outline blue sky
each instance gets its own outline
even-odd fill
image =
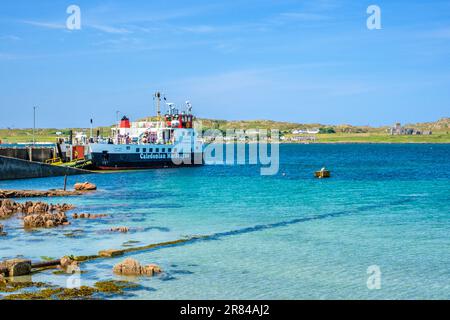
[[[42,127],[88,127],[91,116],[97,125],[108,125],[114,122],[116,109],[135,119],[154,113],[152,94],[155,90],[162,90],[170,101],[181,104],[190,99],[198,117],[229,119],[268,119],[309,123],[386,125],[397,121],[406,122],[433,121],[450,114],[450,1],[435,1],[265,0],[223,0],[117,1],[78,0],[66,1],[44,0],[37,1],[5,0],[0,3],[0,127],[32,127],[32,105],[38,105],[38,125]],[[75,4],[81,8],[81,30],[70,31],[66,28],[67,6]],[[381,8],[382,30],[368,30],[366,8],[374,3]]]

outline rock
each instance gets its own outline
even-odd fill
[[[0,274],[0,287],[8,285],[7,284],[6,280],[3,275],[3,274]]]
[[[4,231],[4,227],[1,223],[0,226],[0,236],[4,236],[8,234],[5,232]]]
[[[8,276],[11,277],[16,277],[20,276],[29,275],[31,272],[32,267],[31,266],[31,260],[19,259],[10,259],[12,260],[7,260],[1,264],[8,270]]]
[[[92,191],[97,190],[97,189],[96,185],[88,182],[84,182],[86,183],[77,183],[74,185],[74,189],[77,191]]]
[[[144,275],[148,276],[152,276],[156,273],[160,273],[162,271],[160,267],[156,265],[151,265],[143,266],[135,259],[128,258],[113,267],[113,272],[120,275],[135,276]]]
[[[77,191],[52,190],[47,191],[35,190],[0,190],[0,199],[13,198],[21,198],[44,197],[55,197],[72,196],[81,195],[84,193]]]
[[[34,214],[25,216],[23,220],[25,228],[51,228],[62,225],[67,225],[68,220],[66,214],[63,212],[58,212],[56,213]]]
[[[22,209],[22,205],[13,201],[12,201],[8,199],[4,200],[0,200],[0,219],[5,219],[9,218],[16,213],[21,211]]]
[[[79,262],[71,259],[71,258],[66,256],[60,259],[60,267],[66,271],[68,273],[74,273],[78,271],[79,271]]]
[[[109,216],[105,214],[97,214],[95,215],[90,215],[89,219],[90,218],[91,219],[99,219]]]
[[[82,213],[80,214],[74,214],[72,217],[75,219],[98,219],[103,218],[109,216],[105,214],[96,214]]]
[[[69,204],[59,204],[55,205],[51,204],[49,205],[43,202],[28,202],[24,204],[23,204],[21,208],[22,213],[25,215],[37,214],[65,212],[74,209],[74,206],[73,206]]]
[[[75,207],[72,205],[64,203],[65,204],[50,205],[49,209],[47,210],[50,212],[60,211],[65,212],[71,210],[73,210]]]
[[[138,261],[130,258],[126,259],[120,263],[114,266],[113,271],[114,273],[124,275],[141,275],[141,269],[142,267]]]
[[[108,250],[103,250],[98,253],[99,256],[102,257],[113,257],[120,256],[124,254],[124,250],[110,249]]]
[[[110,231],[113,232],[127,233],[129,232],[129,228],[127,227],[113,227],[115,228],[111,228]]]
[[[45,213],[49,211],[49,205],[45,203],[41,202],[37,202],[36,204],[35,202],[33,206],[29,208],[29,212],[27,213]]]
[[[154,273],[152,274],[162,273],[162,271],[161,267],[155,264],[152,264],[145,266],[145,268],[152,271]]]
[[[69,257],[65,256],[60,259],[60,266],[63,268],[65,268],[71,264],[74,260],[73,260]]]

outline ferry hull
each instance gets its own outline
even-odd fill
[[[154,156],[144,157],[139,154],[115,154],[91,153],[91,160],[94,169],[103,170],[125,170],[148,169],[183,167],[190,167],[203,165],[203,156],[201,153],[195,154],[194,153],[186,155],[183,159],[172,159],[169,155],[165,154]]]

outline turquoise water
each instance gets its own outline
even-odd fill
[[[280,150],[280,173],[275,176],[259,176],[259,166],[207,166],[196,168],[168,169],[69,177],[69,183],[88,180],[97,184],[100,191],[88,196],[51,200],[55,202],[68,202],[77,205],[75,212],[106,213],[108,217],[101,220],[75,221],[68,227],[24,233],[19,219],[4,221],[8,236],[0,239],[0,259],[20,255],[39,260],[41,256],[59,257],[67,254],[84,255],[95,254],[101,249],[120,248],[125,241],[140,241],[139,245],[178,239],[191,235],[213,235],[208,239],[129,255],[144,263],[158,263],[166,272],[160,277],[127,279],[142,284],[143,289],[123,298],[142,299],[416,299],[450,299],[450,145],[425,145],[281,145]],[[89,285],[99,280],[122,278],[112,274],[112,266],[124,257],[86,263],[81,267],[88,272],[81,276],[82,284]],[[45,189],[62,187],[63,178],[0,182],[0,189]],[[369,290],[367,286],[367,267],[377,264],[381,271],[381,289]],[[47,271],[33,276],[33,280],[64,284],[67,276],[56,276]],[[324,165],[332,169],[333,179],[315,180],[311,174]],[[133,232],[126,234],[104,233],[109,228],[123,225],[133,228]],[[65,236],[72,231],[78,235],[74,238]]]

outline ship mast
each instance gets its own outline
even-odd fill
[[[158,92],[156,92],[154,96],[156,100],[156,106],[157,116],[157,120],[158,122],[161,121],[161,112],[160,108],[161,98],[161,94],[158,90]]]

